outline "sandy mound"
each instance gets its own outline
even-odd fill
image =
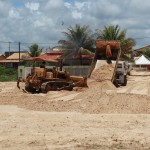
[[[101,82],[106,80],[110,81],[112,78],[114,70],[114,65],[111,64],[109,65],[110,64],[102,66],[100,68],[93,70],[93,71],[90,78],[96,80],[97,82]]]
[[[116,90],[112,90],[112,86],[108,87],[109,83],[109,81],[99,82],[92,81],[90,85],[92,86],[90,88],[86,88],[85,91],[81,92],[71,91],[52,91],[46,94],[34,94],[24,93],[16,88],[15,88],[14,84],[12,84],[8,83],[6,86],[7,90],[4,90],[0,92],[1,96],[0,100],[0,104],[7,104],[14,105],[28,109],[40,111],[55,111],[60,112],[65,111],[70,112],[74,111],[86,113],[140,113],[150,113],[150,97],[148,96],[139,95],[133,94],[120,94],[116,93]],[[14,87],[11,90],[10,86]],[[111,90],[106,90],[106,89],[110,89]]]
[[[146,96],[130,94],[119,94],[112,90],[107,90],[109,91],[104,90],[102,86],[95,86],[95,88],[89,89],[79,95],[78,94],[78,98],[84,98],[80,103],[81,109],[82,107],[82,112],[91,113],[150,113],[150,97]]]
[[[100,88],[101,90],[101,88],[106,90],[107,89],[115,89],[115,87],[111,81],[113,75],[114,69],[114,64],[106,64],[102,66],[99,66],[99,68],[94,69],[91,75],[90,79],[88,79],[87,83],[89,88],[89,92],[93,90],[93,88],[95,88],[96,86],[95,92]]]
[[[88,79],[88,88],[76,91],[51,91],[46,94],[34,94],[24,93],[16,88],[16,83],[0,83],[0,92],[1,96],[0,100],[0,104],[10,104],[29,109],[33,110],[44,111],[55,111],[60,112],[65,111],[69,112],[74,111],[86,113],[133,113],[137,114],[142,113],[150,113],[150,97],[145,95],[132,94],[122,93],[117,93],[116,87],[112,84],[111,79],[113,72],[113,66],[109,65],[105,65],[93,71],[90,79]],[[141,88],[139,83],[138,87]],[[147,81],[147,77],[145,80]]]

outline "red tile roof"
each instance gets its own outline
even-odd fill
[[[24,60],[31,61],[44,61],[55,62],[59,62],[57,60],[52,58],[53,57],[49,57],[44,55],[41,56],[28,58]]]
[[[48,59],[59,60],[61,56],[62,55],[44,55],[40,56],[37,57],[44,59]]]

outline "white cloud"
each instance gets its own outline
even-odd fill
[[[42,22],[38,20],[37,19],[34,23],[34,26],[37,27],[41,27],[45,25],[44,22]]]
[[[71,8],[71,4],[67,2],[65,2],[64,5],[65,7],[70,8]]]
[[[2,41],[12,41],[31,42],[53,42],[57,43],[57,41],[63,38],[62,31],[66,30],[70,25],[80,24],[83,25],[89,25],[93,31],[96,29],[102,29],[104,26],[112,24],[118,24],[122,28],[127,30],[127,35],[134,37],[149,37],[150,30],[149,32],[150,20],[149,22],[150,14],[150,5],[149,0],[127,0],[123,1],[119,0],[77,0],[73,2],[62,0],[36,0],[30,1],[22,0],[23,5],[17,7],[9,0],[0,1],[0,26],[1,30],[0,35]],[[140,46],[145,44],[149,45],[149,39],[137,40],[137,45]],[[2,45],[0,42],[0,48]]]
[[[20,16],[19,12],[15,9],[11,9],[9,12],[9,17],[12,18],[17,18],[15,19],[20,18]]]
[[[26,7],[32,11],[37,11],[39,8],[39,3],[35,3],[31,2],[32,3],[27,2],[25,5]]]
[[[72,17],[75,19],[81,19],[82,17],[82,13],[77,11],[72,11]]]
[[[75,2],[75,7],[80,10],[85,8],[88,3],[86,2]]]
[[[62,7],[64,5],[64,1],[62,0],[45,0],[44,4],[45,2],[45,8],[43,9],[56,9],[55,11],[59,11],[57,9],[58,9]]]
[[[2,1],[0,0],[0,17],[7,17],[9,11],[7,10],[10,10],[11,6],[10,2],[8,1]]]

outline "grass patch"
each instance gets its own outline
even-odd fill
[[[17,69],[13,68],[5,68],[7,67],[0,66],[0,82],[4,82],[15,81],[17,80]]]

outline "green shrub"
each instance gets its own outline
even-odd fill
[[[4,82],[15,81],[17,80],[17,69],[12,68],[8,68],[1,66],[0,67],[0,82]]]

